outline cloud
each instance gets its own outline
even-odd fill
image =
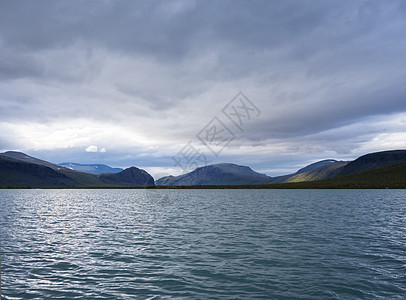
[[[104,148],[100,148],[96,145],[92,145],[88,146],[85,150],[87,152],[93,152],[106,153],[107,151],[107,149],[103,147]]]
[[[91,145],[89,146],[84,150],[87,152],[98,152],[98,147],[95,145]]]
[[[342,1],[333,5],[327,1],[312,1],[312,5],[296,1],[211,1],[86,1],[81,3],[68,1],[48,1],[23,5],[14,1],[2,1],[0,5],[0,139],[0,148],[43,152],[56,160],[64,160],[63,156],[70,152],[73,158],[86,159],[82,150],[99,145],[94,158],[122,166],[140,164],[147,167],[158,167],[155,162],[173,167],[171,158],[211,120],[238,91],[243,91],[261,111],[260,117],[247,123],[242,132],[236,131],[238,137],[222,154],[221,159],[237,161],[246,164],[266,165],[263,169],[279,168],[291,160],[296,168],[295,154],[301,156],[303,164],[314,157],[327,155],[331,158],[352,156],[372,148],[402,147],[402,142],[394,142],[406,129],[399,125],[396,129],[390,121],[395,115],[400,124],[404,124],[406,108],[404,83],[406,54],[405,44],[399,42],[406,33],[405,4],[401,1]],[[270,155],[282,161],[277,167]]]

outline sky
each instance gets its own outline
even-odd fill
[[[295,1],[213,1],[109,1],[105,0],[81,1],[0,1],[0,152],[15,150],[53,162],[104,163],[114,167],[136,166],[145,169],[156,178],[170,174],[180,174],[196,165],[227,162],[249,166],[259,172],[274,176],[290,173],[310,163],[323,159],[349,160],[370,152],[406,148],[406,1],[331,1],[327,0]]]

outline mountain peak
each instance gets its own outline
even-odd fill
[[[154,186],[155,184],[153,177],[148,173],[144,170],[133,166],[114,174],[102,174],[98,176],[102,181],[106,183],[113,184],[117,182],[121,182],[127,184],[131,186],[142,186],[140,187]]]

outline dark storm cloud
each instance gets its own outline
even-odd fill
[[[1,38],[8,46],[20,51],[32,51],[57,47],[64,47],[81,40],[100,46],[122,51],[131,51],[153,56],[159,59],[172,58],[181,58],[192,50],[197,52],[201,48],[211,48],[218,43],[225,44],[230,43],[236,52],[241,49],[269,49],[290,46],[296,42],[303,43],[304,49],[294,49],[295,55],[301,57],[309,51],[339,44],[343,41],[336,37],[340,34],[347,43],[349,38],[359,38],[358,34],[373,30],[374,22],[380,21],[377,15],[385,4],[375,2],[373,6],[363,1],[342,1],[339,6],[335,1],[314,1],[213,1],[208,3],[204,1],[52,1],[31,2],[1,1],[0,6],[3,15],[0,20]],[[319,39],[305,41],[308,37],[312,38],[315,30]],[[345,23],[337,18],[345,17]]]
[[[1,23],[3,39],[14,45],[31,49],[36,49],[67,45],[78,39],[97,40],[102,44],[112,47],[133,49],[132,50],[161,48],[161,52],[165,52],[176,46],[183,48],[186,40],[191,38],[190,33],[203,38],[205,33],[216,34],[222,38],[242,40],[247,39],[251,42],[264,42],[263,36],[257,26],[270,26],[269,21],[277,24],[279,19],[290,20],[279,13],[289,13],[289,5],[271,4],[267,1],[249,3],[236,1],[230,2],[225,1],[213,2],[208,6],[203,2],[186,1],[182,2],[158,1],[57,1],[27,2],[1,1],[0,6],[2,13]],[[291,29],[297,29],[294,22],[300,21],[300,16],[291,22],[284,22],[292,24]],[[284,37],[287,31],[283,23],[281,31],[278,36]]]

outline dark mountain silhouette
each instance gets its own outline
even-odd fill
[[[355,174],[363,172],[369,170],[381,167],[399,163],[406,162],[406,150],[393,150],[389,151],[385,151],[372,153],[364,155],[349,163],[336,175],[341,176]]]
[[[38,187],[42,186],[51,187],[70,187],[74,186],[74,180],[66,175],[51,168],[43,165],[21,161],[15,159],[7,156],[0,155],[0,187],[24,187],[31,186]]]

